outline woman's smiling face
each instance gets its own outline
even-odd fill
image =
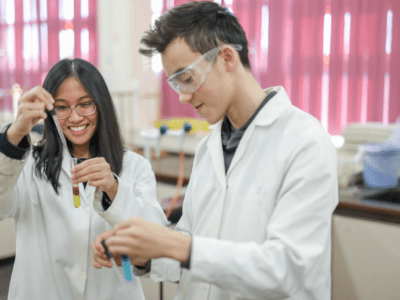
[[[59,119],[60,125],[65,136],[73,145],[73,152],[79,152],[81,158],[89,155],[89,149],[90,141],[94,134],[97,128],[98,118],[98,114],[97,110],[93,114],[85,116],[80,115],[74,107],[78,104],[94,101],[90,95],[79,81],[72,77],[68,77],[61,85],[54,97],[55,100],[54,107],[63,106],[67,106],[71,107],[70,115],[64,119]],[[85,153],[83,157],[81,154]]]

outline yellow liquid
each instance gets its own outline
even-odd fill
[[[81,204],[80,201],[80,196],[75,196],[75,195],[73,196],[74,202],[74,206],[77,208],[79,208]]]

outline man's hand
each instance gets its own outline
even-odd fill
[[[162,257],[168,257],[182,262],[186,261],[189,255],[191,242],[191,237],[181,233],[176,232],[166,227],[153,223],[147,221],[140,218],[133,218],[122,222],[115,228],[112,235],[106,240],[106,244],[110,251],[115,255],[125,254],[130,256],[132,263],[136,265],[142,265],[149,260]]]

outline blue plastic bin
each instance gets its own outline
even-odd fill
[[[389,142],[374,144],[367,144],[363,145],[365,153],[363,161],[364,168],[363,175],[365,183],[368,187],[377,188],[389,188],[397,186],[399,182],[400,164],[400,141],[391,141]]]

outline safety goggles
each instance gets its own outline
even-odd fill
[[[224,45],[222,45],[211,50],[202,55],[202,56],[193,63],[186,68],[170,76],[167,81],[172,88],[178,93],[182,92],[185,93],[193,93],[202,85],[206,78],[218,54],[221,50]],[[242,45],[236,44],[229,44],[233,49],[239,51],[243,49]]]

